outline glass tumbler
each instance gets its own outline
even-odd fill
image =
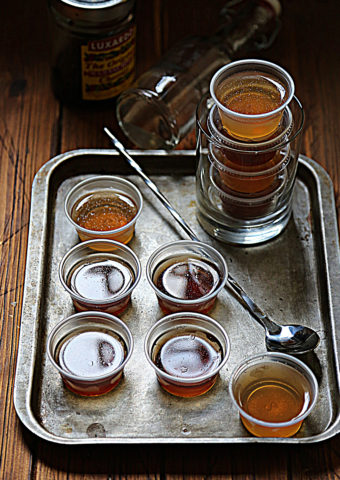
[[[297,172],[298,160],[304,117],[303,109],[298,99],[294,97],[286,110],[282,114],[281,122],[276,132],[267,141],[255,142],[240,142],[227,136],[211,112],[216,105],[209,95],[204,95],[201,100],[196,111],[197,159],[196,183],[197,215],[200,224],[210,235],[223,242],[238,245],[255,245],[274,238],[282,232],[288,223],[292,210],[292,196]],[[265,204],[265,208],[256,208],[261,204]],[[211,129],[211,119],[213,124]]]

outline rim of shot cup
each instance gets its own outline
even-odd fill
[[[118,234],[127,230],[133,227],[141,213],[143,205],[143,198],[141,193],[137,187],[133,183],[126,179],[118,176],[110,175],[96,175],[81,181],[74,185],[68,193],[65,199],[64,208],[66,216],[75,229],[86,235],[91,235],[92,237],[103,238],[108,235]],[[127,223],[121,227],[109,230],[93,230],[80,226],[72,217],[71,213],[75,203],[80,197],[72,201],[71,200],[72,196],[79,190],[89,184],[89,189],[88,194],[104,191],[112,190],[113,193],[118,192],[130,197],[129,192],[124,189],[124,187],[133,192],[134,196],[132,199],[136,205],[137,211],[133,218]],[[93,187],[91,192],[90,184],[101,181],[112,182],[112,186],[97,188]],[[120,188],[115,188],[115,184],[120,185]]]
[[[315,406],[319,391],[317,379],[311,369],[302,361],[291,355],[279,352],[266,352],[246,358],[237,365],[232,372],[229,383],[229,394],[234,406],[236,407],[240,415],[241,415],[248,420],[262,427],[273,428],[281,428],[288,427],[304,420],[311,412]],[[306,373],[306,375],[299,370],[302,376],[308,376],[308,381],[310,384],[313,391],[314,395],[306,410],[297,416],[288,421],[278,422],[270,422],[258,419],[249,414],[238,404],[233,391],[233,385],[235,381],[235,377],[239,370],[246,367],[244,366],[248,363],[253,362],[264,357],[269,359],[276,357],[288,363],[295,364]],[[260,363],[266,363],[265,359]]]
[[[264,119],[274,115],[282,111],[291,101],[294,95],[295,89],[295,85],[292,77],[287,71],[280,66],[269,61],[257,59],[245,59],[232,62],[219,69],[213,76],[210,83],[210,93],[218,108],[232,117],[247,119]],[[267,68],[271,68],[280,73],[287,83],[289,90],[287,98],[282,105],[271,111],[260,114],[245,114],[234,111],[228,108],[220,102],[215,93],[216,86],[215,85],[219,78],[228,70],[230,70],[240,66],[248,66],[247,70],[251,69],[254,64],[259,67],[263,66]]]

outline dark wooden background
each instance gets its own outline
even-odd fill
[[[0,333],[0,480],[41,479],[111,479],[116,478],[174,480],[178,478],[203,479],[340,479],[340,453],[339,436],[321,444],[285,447],[268,445],[182,446],[125,446],[73,448],[50,444],[40,440],[22,427],[15,413],[12,398],[20,323],[28,228],[31,185],[36,171],[50,158],[64,151],[88,147],[109,148],[108,140],[102,130],[104,124],[114,125],[114,107],[103,107],[94,111],[63,107],[53,96],[50,85],[48,30],[45,0],[1,2],[0,83],[0,303],[1,318]],[[315,159],[326,168],[333,180],[337,203],[339,207],[340,85],[340,0],[283,0],[282,28],[273,46],[260,56],[282,65],[294,76],[297,94],[304,106],[307,117],[301,152]],[[210,32],[216,23],[216,12],[223,3],[219,0],[138,0],[137,11],[138,39],[138,73],[144,71],[156,61],[168,46],[190,33],[201,34]]]

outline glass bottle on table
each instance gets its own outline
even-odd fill
[[[159,63],[143,74],[132,87],[121,94],[117,101],[116,113],[119,124],[127,137],[137,146],[144,149],[172,149],[193,129],[194,125],[196,107],[202,96],[208,91],[210,81],[214,73],[222,66],[251,49],[260,50],[270,45],[278,30],[278,19],[280,12],[280,4],[275,0],[238,1],[226,12],[229,17],[227,23],[211,37],[190,37],[175,46],[166,53]]]

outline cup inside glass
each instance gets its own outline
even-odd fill
[[[75,185],[68,194],[65,201],[65,212],[67,217],[75,228],[81,241],[93,239],[111,239],[126,244],[132,239],[134,232],[136,222],[141,213],[143,202],[141,193],[135,185],[126,179],[114,176],[104,175],[89,178]]]
[[[101,240],[90,240],[78,244],[69,250],[62,259],[59,266],[59,278],[64,288],[71,296],[76,311],[84,311],[95,310],[120,315],[128,307],[132,292],[139,282],[141,274],[141,267],[139,259],[128,246],[111,240],[105,239]]]
[[[66,387],[72,392],[82,396],[97,396],[107,393],[116,387],[121,380],[125,366],[131,356],[133,348],[133,339],[130,331],[126,325],[116,317],[102,312],[82,312],[70,316],[58,323],[49,334],[47,344],[47,351],[50,361],[59,373]]]
[[[279,127],[284,109],[287,107],[293,97],[295,88],[292,77],[281,67],[268,61],[253,59],[247,59],[229,63],[217,71],[210,82],[210,93],[217,106],[223,127],[232,138],[250,142],[264,140],[270,137]]]
[[[208,159],[217,171],[220,178],[221,188],[232,192],[244,194],[265,194],[266,190],[271,189],[275,189],[283,171],[289,163],[290,157],[290,146],[285,144],[282,148],[278,148],[272,158],[264,164],[244,167],[240,167],[236,169],[232,168],[235,164],[224,162],[225,158],[219,155],[220,152],[211,144],[209,148],[209,154]]]
[[[275,145],[273,149],[289,149],[289,159],[283,170],[285,181],[282,193],[277,195],[276,206],[266,217],[260,216],[254,219],[238,218],[237,212],[233,215],[226,214],[220,197],[211,181],[209,151],[212,144],[224,149],[224,144],[220,142],[208,127],[209,114],[215,104],[209,94],[205,94],[202,98],[197,108],[197,146],[196,150],[197,162],[196,179],[197,217],[202,228],[213,237],[224,243],[238,245],[256,245],[277,237],[286,227],[291,217],[293,196],[293,189],[296,177],[301,140],[301,134],[304,122],[304,112],[298,99],[294,96],[289,106],[292,116],[292,126],[287,136],[279,145]],[[257,192],[248,194],[234,191],[233,196],[257,196]],[[250,143],[246,143],[247,148],[252,156],[253,151],[249,147]]]
[[[229,355],[230,345],[228,335],[220,324],[208,316],[192,312],[179,312],[164,317],[151,327],[145,338],[145,353],[148,361],[155,371],[159,383],[164,390],[176,396],[185,397],[195,397],[203,394],[210,390],[216,382],[219,371],[226,363]]]
[[[218,170],[212,164],[210,167],[210,180],[213,188],[221,201],[223,211],[230,216],[237,219],[248,220],[264,217],[268,215],[275,210],[280,199],[283,194],[287,175],[283,170],[277,177],[275,182],[268,184],[267,188],[258,193],[244,194],[231,190],[222,183]]]
[[[147,278],[157,297],[160,307],[164,313],[170,313],[184,311],[198,312],[206,314],[213,308],[218,294],[225,284],[227,279],[228,271],[226,263],[222,255],[214,248],[205,243],[183,240],[166,244],[158,248],[150,257],[146,266]]]
[[[279,353],[268,352],[247,359],[234,369],[229,385],[229,391],[233,402],[239,412],[242,423],[249,432],[258,437],[291,437],[297,433],[306,417],[310,414],[315,405],[318,394],[318,384],[314,374],[309,367],[295,357]]]
[[[210,110],[207,122],[207,127],[213,139],[212,145],[220,162],[233,169],[242,171],[251,168],[257,168],[261,169],[263,165],[265,167],[268,162],[273,159],[281,145],[286,144],[293,127],[293,118],[292,113],[289,107],[284,109],[280,125],[274,134],[266,140],[255,142],[247,142],[234,139],[227,134],[221,122],[217,107],[215,104]]]

